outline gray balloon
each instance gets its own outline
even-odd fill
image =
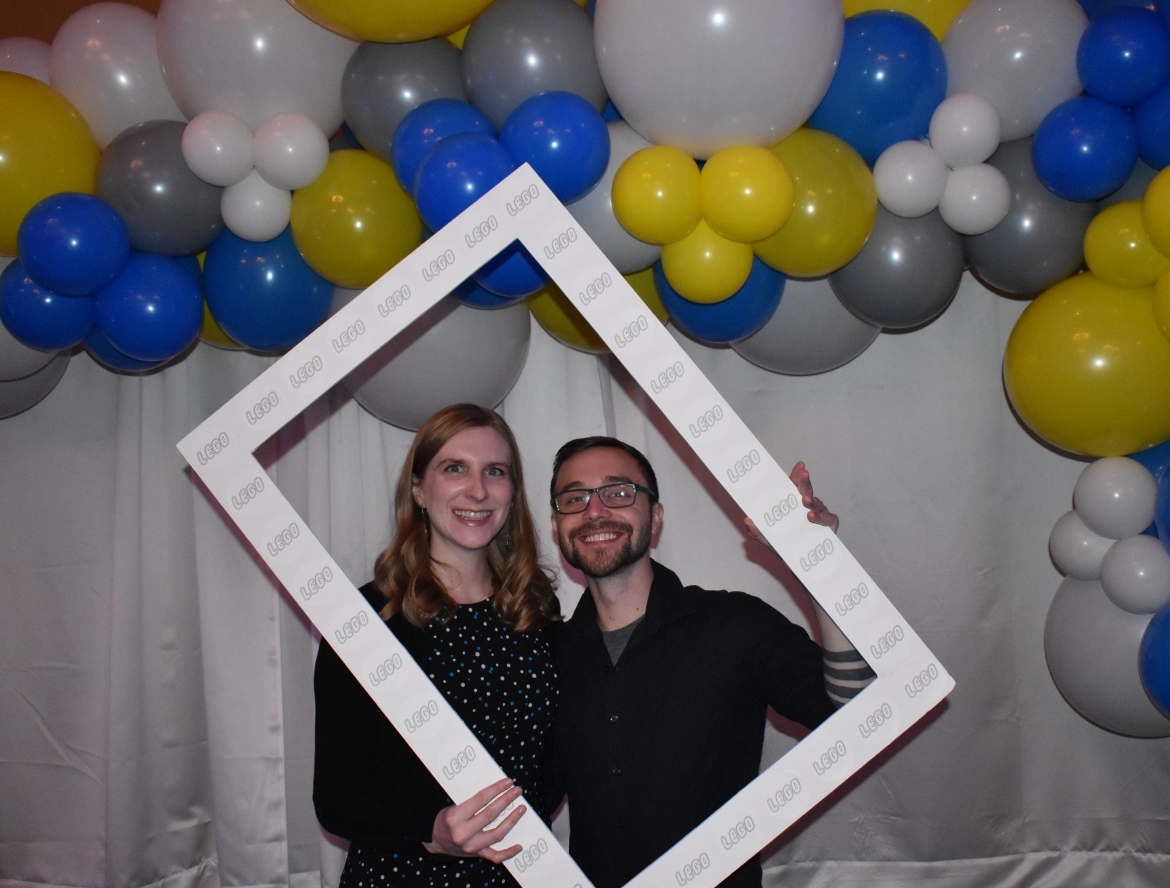
[[[524,303],[484,311],[462,305],[450,296],[384,346],[342,382],[366,410],[384,422],[409,430],[417,430],[437,409],[452,403],[474,403],[491,409],[500,404],[518,379],[527,358],[531,319]],[[351,299],[356,292],[337,290],[334,301]]]
[[[628,233],[617,220],[613,210],[611,191],[613,180],[619,167],[629,156],[651,144],[640,136],[624,120],[607,123],[610,140],[610,156],[606,170],[594,188],[584,197],[566,207],[589,236],[621,273],[628,274],[648,267],[661,257],[661,246],[640,241]]]
[[[983,234],[964,237],[967,260],[978,277],[992,288],[1011,295],[1030,296],[1043,291],[1076,272],[1083,264],[1083,242],[1086,229],[1097,211],[1097,205],[1091,202],[1074,202],[1060,198],[1047,189],[1036,176],[1032,160],[1032,137],[1002,143],[987,162],[1004,173],[1011,189],[1011,201],[1007,216],[994,228]]]
[[[444,37],[416,42],[396,44],[363,43],[349,60],[342,81],[341,94],[345,121],[365,149],[389,162],[394,133],[402,119],[417,106],[433,99],[450,98],[466,101],[463,86],[459,50]]]
[[[929,322],[943,311],[956,293],[964,267],[963,239],[943,221],[937,210],[916,218],[898,217],[879,205],[873,231],[859,255],[828,278],[834,293],[849,310],[868,323],[887,329],[908,329]]]
[[[1117,203],[1132,200],[1142,200],[1149,185],[1158,172],[1139,158],[1126,182],[1115,192],[1097,202],[1096,207],[1097,212]]]
[[[1142,637],[1153,615],[1132,614],[1116,606],[1105,594],[1100,582],[1079,580],[1070,577],[1061,582],[1049,610],[1044,628],[1044,647],[1050,673],[1057,688],[1068,703],[1081,715],[1098,726],[1123,735],[1147,738],[1170,736],[1170,722],[1152,703],[1142,685],[1139,669],[1139,649]]]
[[[52,391],[64,375],[70,359],[70,352],[61,352],[56,355],[41,369],[21,379],[0,382],[0,419],[11,417],[28,409],[38,403]]]
[[[117,211],[129,229],[131,246],[136,250],[175,256],[196,254],[204,250],[224,228],[219,203],[224,189],[204,182],[190,170],[182,154],[181,143],[185,124],[177,121],[157,120],[136,125],[122,132],[104,150],[98,172],[98,195]]]
[[[512,111],[527,98],[551,90],[569,91],[583,97],[599,110],[603,109],[607,98],[595,55],[592,20],[586,12],[572,0],[495,0],[472,24],[465,38],[462,55],[463,84],[470,101],[489,118],[498,130]]]
[[[862,353],[878,336],[880,329],[859,318],[844,307],[833,292],[826,277],[812,280],[788,279],[778,308],[763,328],[748,338],[731,344],[734,350],[749,361],[767,370],[788,375],[813,375],[840,367]]]

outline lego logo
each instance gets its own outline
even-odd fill
[[[473,248],[488,237],[490,234],[498,229],[498,222],[495,216],[491,215],[485,220],[477,225],[469,232],[465,235],[464,239],[468,248]]]
[[[428,266],[422,269],[422,275],[425,281],[429,282],[435,279],[447,269],[455,263],[455,255],[453,251],[448,249],[431,261]]]
[[[411,294],[409,286],[404,284],[403,286],[394,291],[376,306],[381,317],[386,318],[406,301],[410,298]]]
[[[245,417],[249,425],[254,425],[273,410],[279,403],[279,399],[275,391],[271,391],[262,398],[249,410],[245,412]]]
[[[196,454],[197,460],[202,465],[206,465],[227,447],[230,442],[228,435],[222,432],[202,447]]]
[[[514,217],[534,202],[539,195],[539,188],[533,183],[517,195],[506,205],[506,209],[510,216]]]

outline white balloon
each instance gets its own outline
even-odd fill
[[[1092,532],[1111,539],[1121,539],[1139,534],[1153,521],[1157,488],[1153,475],[1137,461],[1124,457],[1106,457],[1095,461],[1083,470],[1074,488],[1074,504],[1081,519]]]
[[[310,116],[324,132],[334,133],[342,121],[341,82],[346,64],[358,45],[317,25],[281,0],[163,0],[159,13],[158,50],[168,88],[189,118],[211,109],[233,113],[254,129],[273,115],[294,111]]]
[[[1156,538],[1145,535],[1137,535],[1120,540],[1114,543],[1104,558],[1101,569],[1101,584],[1109,598],[1120,608],[1134,614],[1153,614],[1170,602],[1170,557]]]
[[[970,93],[957,93],[944,100],[936,109],[931,119],[929,133],[931,145],[946,165],[953,169],[979,164],[985,161],[994,153],[1000,141],[1001,125],[999,115],[994,106],[984,97]]]
[[[948,94],[973,93],[984,97],[997,109],[1002,125],[1001,139],[1008,142],[1033,134],[1050,110],[1083,91],[1076,70],[1077,47],[1089,20],[1077,0],[974,0],[963,9],[949,27],[942,45],[948,70]]]
[[[136,124],[155,119],[186,120],[169,93],[160,68],[156,43],[157,28],[155,17],[143,9],[125,4],[106,2],[84,7],[69,17],[55,35],[50,54],[50,84],[74,105],[88,123],[100,147],[104,149],[119,133]]]
[[[948,174],[946,187],[939,205],[939,212],[946,224],[958,233],[965,235],[977,235],[991,230],[1005,218],[1011,204],[1011,188],[1002,172],[994,167],[982,163],[952,171]]]
[[[278,188],[293,190],[304,187],[316,179],[324,169],[329,155],[328,139],[314,121],[303,114],[291,112],[273,116],[260,125],[253,138],[253,154],[256,170],[268,183]]]
[[[880,155],[873,169],[874,181],[879,199],[885,208],[896,215],[904,217],[920,217],[937,208],[947,185],[948,171],[943,161],[930,145],[916,141],[904,141],[893,144]]]
[[[277,188],[264,180],[257,171],[252,171],[243,181],[225,188],[221,198],[221,213],[227,228],[239,237],[253,242],[264,242],[277,237],[288,225],[291,212],[292,196],[289,191]]]
[[[1049,539],[1049,551],[1056,566],[1067,575],[1082,580],[1100,579],[1101,565],[1114,540],[1102,537],[1090,530],[1080,518],[1076,510],[1070,510],[1055,523]]]
[[[620,225],[614,214],[611,195],[612,183],[618,168],[630,155],[651,145],[623,121],[609,122],[610,156],[606,170],[594,188],[585,196],[566,207],[589,236],[621,273],[626,274],[646,268],[661,257],[661,246],[645,243],[633,237]]]
[[[845,25],[840,0],[737,0],[733,4],[722,0],[598,0],[594,18],[594,37],[600,73],[612,101],[633,128],[652,143],[676,146],[696,158],[706,158],[724,148],[744,144],[768,146],[780,141],[804,123],[826,94],[835,72]]]
[[[11,37],[0,40],[0,70],[23,74],[47,84],[50,84],[50,45],[43,41],[28,37]]]
[[[253,134],[247,124],[234,115],[224,111],[206,111],[196,116],[187,125],[182,136],[182,151],[189,168],[201,179],[213,185],[230,186],[242,181],[253,169]]]

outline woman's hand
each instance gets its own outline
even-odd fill
[[[839,517],[834,513],[830,512],[821,499],[814,495],[810,475],[803,461],[796,463],[789,478],[794,484],[802,498],[802,504],[809,510],[807,517],[810,522],[828,527],[836,534],[839,526]],[[745,527],[750,536],[771,548],[771,546],[751,518],[745,516]]]
[[[522,795],[522,790],[509,779],[505,778],[490,785],[460,804],[444,808],[436,817],[431,842],[423,845],[430,853],[464,857],[479,856],[495,863],[501,863],[519,853],[523,847],[518,844],[502,850],[490,847],[501,841],[525,813],[526,807],[522,805],[514,809],[495,828],[486,828]]]

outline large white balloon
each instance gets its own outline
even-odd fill
[[[1078,580],[1070,577],[1062,582],[1049,609],[1044,630],[1044,648],[1052,680],[1068,703],[1085,718],[1101,727],[1124,735],[1149,738],[1170,736],[1170,722],[1151,702],[1142,685],[1138,665],[1139,643],[1152,616],[1131,614],[1114,605],[1105,594],[1099,582]]]
[[[43,41],[28,37],[11,37],[0,40],[0,70],[23,74],[47,84],[50,84],[50,45]]]
[[[205,111],[192,119],[185,128],[182,139],[183,157],[194,174],[211,185],[230,186],[242,181],[254,169],[253,148],[253,133],[246,123],[234,115],[223,111]]]
[[[253,141],[253,154],[257,171],[269,184],[281,189],[294,190],[304,187],[316,179],[324,169],[329,155],[328,139],[314,121],[302,114],[291,112],[270,117],[256,131]]]
[[[1116,541],[1105,556],[1101,570],[1101,584],[1109,598],[1120,608],[1135,614],[1153,614],[1170,602],[1170,558],[1156,538],[1144,534]]]
[[[880,329],[855,316],[837,299],[826,277],[814,280],[788,279],[778,309],[760,330],[746,339],[733,343],[731,347],[744,358],[769,371],[790,375],[811,375],[835,369],[860,355],[879,335]]]
[[[253,130],[270,117],[290,111],[309,115],[325,133],[333,133],[342,122],[341,81],[347,61],[358,45],[317,25],[281,0],[163,0],[159,14],[158,50],[168,88],[188,118],[209,110],[227,111],[244,120]]]
[[[612,101],[633,128],[652,143],[673,145],[700,159],[727,147],[743,144],[774,145],[799,127],[819,104],[831,82],[841,50],[844,22],[840,0],[738,0],[734,4],[721,0],[597,0],[594,21],[595,46],[602,78]]]
[[[1000,141],[1001,125],[998,112],[986,98],[970,93],[956,93],[945,100],[934,110],[929,129],[930,144],[946,165],[953,169],[983,163],[994,153]]]
[[[918,217],[926,214],[938,207],[947,184],[948,170],[942,159],[930,145],[916,141],[905,141],[892,144],[879,157],[873,169],[874,181],[879,200],[885,208],[896,215],[904,217]]]
[[[1070,510],[1055,523],[1049,539],[1049,551],[1056,566],[1067,575],[1082,580],[1100,579],[1103,559],[1115,540],[1100,536],[1088,528],[1080,518],[1076,510]]]
[[[291,212],[292,196],[289,191],[275,187],[265,181],[255,169],[243,181],[225,188],[221,197],[221,211],[226,227],[239,237],[254,242],[264,242],[277,237],[289,223]]]
[[[157,30],[155,17],[143,9],[125,4],[106,2],[84,7],[69,17],[56,33],[50,53],[50,84],[74,105],[88,123],[100,147],[104,149],[117,135],[132,125],[155,119],[186,120],[169,93],[161,71],[157,49]]]
[[[984,97],[997,109],[1002,125],[1001,140],[1012,141],[1032,134],[1049,111],[1062,102],[1079,95],[1082,89],[1076,70],[1077,48],[1089,20],[1076,0],[974,0],[952,21],[942,45],[948,68],[948,94],[971,93]]]
[[[11,417],[28,409],[38,403],[52,391],[64,375],[70,360],[70,352],[63,352],[53,355],[45,366],[33,373],[22,378],[9,381],[0,381],[0,419]]]
[[[623,228],[614,215],[611,192],[613,180],[617,170],[630,155],[651,145],[623,121],[608,123],[610,142],[610,156],[606,170],[594,188],[584,197],[566,207],[605,255],[625,275],[648,267],[661,257],[661,246],[646,243],[635,238]]]
[[[485,311],[461,305],[450,296],[417,322],[418,327],[390,341],[343,381],[345,386],[365,409],[382,421],[414,431],[438,409],[451,403],[468,402],[495,408],[513,387],[524,366],[528,351],[531,315],[523,302]],[[335,290],[334,307],[355,295],[355,291]]]
[[[1119,539],[1139,534],[1153,522],[1157,486],[1152,474],[1137,461],[1123,457],[1106,457],[1095,461],[1083,470],[1074,488],[1074,504],[1081,520],[1094,532],[1106,538]]]
[[[951,228],[962,235],[979,235],[991,230],[1005,218],[1011,205],[1011,188],[1002,172],[989,164],[981,163],[953,170],[949,173],[939,208],[943,221]]]

